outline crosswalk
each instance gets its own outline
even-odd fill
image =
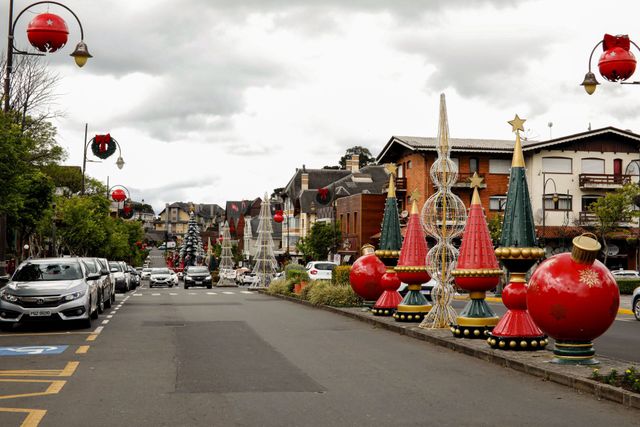
[[[203,292],[190,292],[182,293],[184,295],[212,295],[227,295],[248,294],[252,294],[255,292],[244,290],[238,291],[227,291],[209,292],[211,291]],[[157,297],[158,296],[179,296],[181,293],[174,292],[147,292],[143,289],[141,289],[132,294],[134,297],[149,296]]]

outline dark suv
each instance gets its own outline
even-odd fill
[[[184,273],[184,288],[187,289],[191,286],[205,286],[209,289],[213,288],[212,287],[212,279],[209,271],[206,266],[190,266],[185,268]]]

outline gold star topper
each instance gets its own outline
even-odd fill
[[[414,202],[415,201],[417,202],[421,195],[420,191],[416,188],[411,192],[409,199],[410,202]]]
[[[484,179],[484,178],[479,176],[477,173],[478,172],[474,172],[473,176],[469,178],[471,188],[480,188]]]
[[[391,163],[385,165],[385,168],[390,175],[396,175],[397,167],[395,164]]]
[[[522,119],[516,114],[514,119],[508,122],[512,127],[512,132],[523,131],[524,133],[524,128],[523,126],[526,119]]]

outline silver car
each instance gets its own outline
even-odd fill
[[[108,268],[103,266],[101,261],[97,258],[82,258],[81,262],[83,262],[91,275],[99,274],[100,278],[97,280],[98,290],[98,303],[99,313],[103,312],[105,308],[110,308],[112,299],[112,287],[111,280]]]
[[[123,267],[120,262],[116,261],[109,261],[109,265],[112,281],[114,282],[116,291],[128,292],[130,289],[128,280]]]
[[[173,287],[174,285],[178,285],[178,279],[176,273],[172,271],[169,268],[165,267],[163,268],[153,268],[151,272],[150,279],[149,287],[151,288],[157,286],[164,286]]]
[[[98,297],[99,293],[97,281],[100,277],[99,273],[91,274],[79,258],[50,258],[29,260],[20,264],[10,281],[0,292],[0,327],[6,327],[10,325],[33,320],[80,320],[85,327],[91,327],[91,321],[98,318]]]

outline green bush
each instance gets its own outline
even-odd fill
[[[634,278],[617,278],[616,281],[618,285],[619,289],[621,295],[631,295],[636,287],[640,286],[640,279]]]
[[[347,265],[341,265],[343,266],[338,266],[333,270],[332,275],[332,282],[334,285],[349,286],[350,284],[350,280],[349,278],[350,274],[351,266]]]
[[[309,277],[308,274],[304,268],[300,269],[291,269],[287,271],[286,272],[286,279],[289,280],[293,280],[295,284],[296,283],[307,282],[309,281]]]
[[[316,281],[306,293],[310,302],[315,305],[325,305],[337,307],[345,307],[362,306],[362,300],[359,296],[355,294],[350,286],[340,286],[332,285],[330,281]]]
[[[309,293],[315,286],[315,285],[319,283],[321,284],[325,281],[311,281],[307,283],[307,284],[301,291],[298,298],[309,301]]]
[[[282,279],[276,279],[271,282],[268,287],[266,292],[269,294],[274,295],[276,294],[290,296],[293,294],[293,285],[290,285],[289,281]]]
[[[285,271],[285,275],[290,271],[295,270],[299,271],[303,271],[305,270],[304,266],[301,265],[296,263],[290,263],[286,265],[284,271]]]

